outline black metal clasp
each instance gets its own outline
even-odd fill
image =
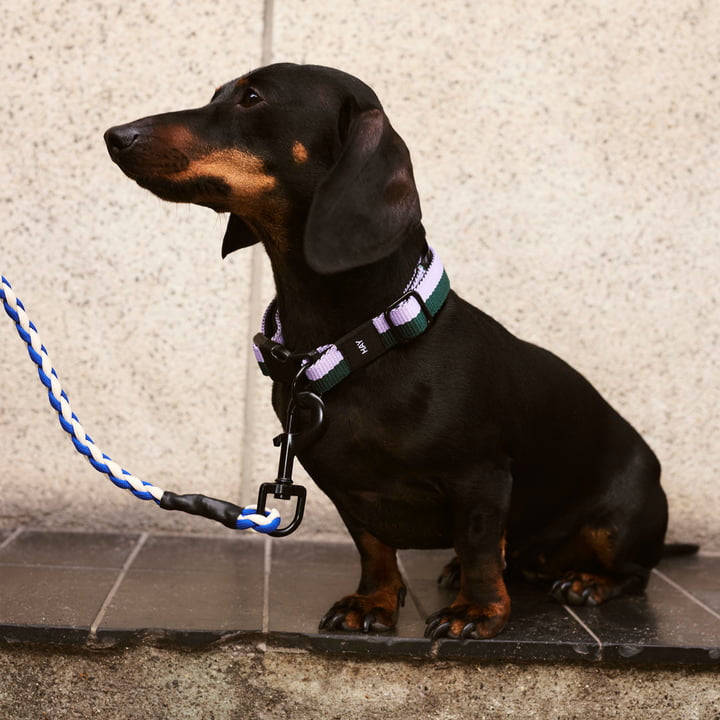
[[[264,514],[268,496],[272,493],[275,499],[289,500],[295,496],[296,503],[294,516],[290,524],[269,533],[272,537],[281,537],[289,535],[299,527],[303,517],[306,498],[306,489],[302,486],[293,483],[292,476],[295,454],[315,441],[321,433],[324,421],[324,404],[319,395],[309,391],[297,391],[297,387],[302,371],[297,373],[291,388],[291,397],[286,414],[285,431],[273,440],[275,446],[281,448],[276,482],[261,484],[257,502],[257,514]],[[309,413],[309,421],[305,428],[298,428],[298,410],[305,410],[304,416]]]
[[[274,381],[296,385],[298,371],[302,370],[304,363],[311,363],[319,357],[319,353],[315,350],[307,352],[292,352],[283,345],[267,337],[261,333],[257,333],[252,340],[261,353],[267,373]]]
[[[289,483],[262,483],[260,486],[257,503],[257,513],[263,515],[265,512],[265,506],[270,492],[277,499],[290,500],[294,495],[297,499],[294,516],[290,524],[283,528],[279,528],[266,534],[275,537],[283,537],[289,535],[297,529],[301,523],[303,518],[306,499],[306,489],[304,486],[293,484],[291,480]]]

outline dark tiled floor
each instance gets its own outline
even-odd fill
[[[506,630],[490,641],[424,640],[424,617],[453,600],[452,594],[437,587],[436,576],[451,554],[447,551],[405,551],[399,554],[410,592],[397,628],[392,634],[368,635],[317,633],[318,620],[336,599],[355,589],[359,564],[353,546],[244,536],[218,537],[98,533],[94,534],[21,530],[0,532],[0,642],[35,642],[112,645],[150,636],[154,641],[181,645],[204,645],[231,637],[314,651],[404,656],[489,659],[568,660],[684,664],[720,664],[720,557],[704,556],[667,559],[653,574],[646,595],[620,599],[600,608],[568,608],[553,602],[539,589],[523,583],[509,587],[514,611]]]

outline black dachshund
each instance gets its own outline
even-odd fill
[[[406,591],[396,561],[396,548],[454,548],[458,557],[444,570],[444,581],[459,580],[457,600],[428,619],[427,636],[490,638],[508,621],[510,602],[503,577],[506,566],[554,582],[551,594],[564,603],[595,605],[626,592],[640,592],[662,553],[668,513],[657,458],[640,436],[579,373],[551,353],[514,337],[494,320],[450,291],[438,258],[427,246],[409,154],[370,88],[352,76],[324,67],[279,64],[262,68],[220,87],[205,107],[153,116],[107,130],[105,138],[111,157],[130,178],[167,201],[196,203],[230,215],[222,255],[260,241],[270,258],[277,290],[275,311],[267,321],[278,359],[294,364],[292,373],[274,383],[273,404],[282,418],[290,400],[292,374],[324,396],[326,422],[323,436],[298,453],[303,466],[336,506],[359,550],[362,570],[358,591],[339,600],[320,621],[321,630],[381,631],[394,627]]]

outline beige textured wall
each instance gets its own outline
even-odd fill
[[[371,83],[412,151],[430,240],[441,253],[455,288],[521,336],[548,347],[580,369],[643,432],[661,458],[672,515],[670,536],[720,550],[719,444],[720,96],[720,3],[662,0],[568,2],[492,0],[482,3],[289,0],[195,3],[84,0],[10,3],[0,5],[2,102],[0,106],[0,265],[38,325],[79,417],[101,448],[134,473],[169,489],[204,492],[248,504],[258,482],[275,478],[276,455],[270,441],[278,426],[269,411],[268,384],[249,363],[249,341],[272,290],[265,262],[250,251],[219,261],[224,222],[205,209],[166,205],[126,180],[106,156],[101,134],[107,126],[151,113],[203,104],[217,85],[271,59],[335,65]],[[188,529],[199,532],[229,532],[209,522],[157,510],[114,488],[75,453],[58,424],[10,320],[0,321],[0,524],[87,527]],[[346,537],[331,507],[313,491],[302,536]]]

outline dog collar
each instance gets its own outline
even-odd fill
[[[262,318],[261,331],[253,338],[253,350],[262,372],[276,381],[289,383],[304,375],[312,391],[319,394],[327,392],[354,371],[368,364],[387,351],[420,335],[428,328],[446,300],[450,287],[449,280],[441,262],[433,250],[429,247],[427,253],[421,257],[403,294],[381,313],[358,327],[334,343],[321,346],[309,352],[295,353],[284,346],[282,330],[276,299],[271,302]]]

